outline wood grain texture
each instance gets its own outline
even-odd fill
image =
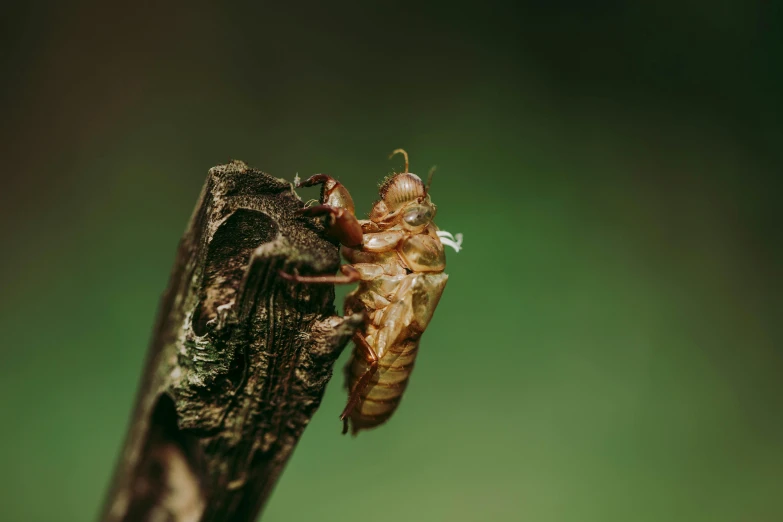
[[[278,276],[279,269],[307,274],[334,273],[340,265],[338,247],[324,238],[320,223],[294,214],[303,205],[289,184],[236,161],[211,169],[177,253],[168,288],[163,297],[127,438],[101,519],[108,522],[167,521],[253,521],[258,516],[302,432],[319,405],[337,357],[361,321],[360,315],[344,319],[334,315],[334,286],[291,284]]]

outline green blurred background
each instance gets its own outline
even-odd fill
[[[360,209],[369,210],[379,181],[401,162],[385,158],[397,146],[409,150],[414,173],[439,165],[432,190],[441,229],[465,233],[464,252],[448,254],[450,282],[428,332],[406,398],[390,424],[353,439],[339,436],[343,378],[338,372],[265,511],[267,521],[783,521],[783,359],[780,212],[783,123],[783,46],[780,7],[761,1],[694,2],[651,2],[409,3],[398,2],[205,4],[80,2],[16,3],[2,7],[3,44],[0,299],[0,438],[0,521],[82,521],[95,519],[125,433],[160,294],[165,287],[176,247],[209,168],[235,157],[279,177],[329,172],[349,186]]]

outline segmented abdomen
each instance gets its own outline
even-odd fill
[[[373,428],[384,423],[392,416],[398,405],[412,371],[419,345],[419,337],[398,342],[389,347],[388,351],[380,358],[377,370],[369,384],[360,395],[361,399],[350,415],[352,434],[356,434],[359,430]],[[356,348],[352,358],[346,370],[347,378],[346,383],[350,390],[364,373],[368,365],[361,354],[357,354]]]

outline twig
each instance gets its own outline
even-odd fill
[[[360,322],[360,317],[336,318],[333,305],[334,291],[332,285],[301,285],[287,282],[278,276],[278,269],[303,273],[334,273],[339,265],[338,248],[323,237],[320,224],[294,214],[303,205],[289,184],[236,161],[211,169],[190,223],[180,244],[167,291],[163,297],[134,412],[123,451],[101,520],[109,522],[170,521],[253,521],[260,512],[302,432],[319,405],[334,362]]]

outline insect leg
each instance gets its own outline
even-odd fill
[[[330,176],[325,174],[315,174],[307,179],[298,183],[296,187],[308,187],[313,186],[318,184],[322,184],[331,183],[329,190],[330,190],[339,183]]]
[[[349,247],[361,245],[363,237],[363,231],[360,223],[351,211],[342,207],[338,207],[326,204],[322,204],[297,210],[298,214],[311,217],[328,216],[325,225],[327,236],[340,242],[341,244]]]
[[[344,284],[349,284],[361,280],[361,276],[360,272],[350,265],[341,265],[340,270],[343,275],[302,276],[296,272],[292,274],[279,270],[279,275],[284,279],[301,283],[321,283]]]
[[[355,212],[354,204],[349,192],[344,186],[331,176],[324,174],[317,174],[297,184],[298,187],[310,187],[318,184],[322,184],[321,203],[334,207],[345,209],[353,215]]]
[[[342,433],[346,434],[348,430],[348,417],[356,407],[360,400],[361,394],[368,385],[370,380],[377,370],[378,364],[378,356],[373,347],[369,344],[364,336],[361,332],[356,332],[353,339],[357,347],[364,350],[364,356],[368,366],[364,373],[356,382],[350,394],[348,402],[340,417],[343,422],[343,429]]]
[[[320,204],[302,208],[296,211],[296,214],[314,217],[329,215],[333,217],[340,213],[342,209],[326,204]]]

